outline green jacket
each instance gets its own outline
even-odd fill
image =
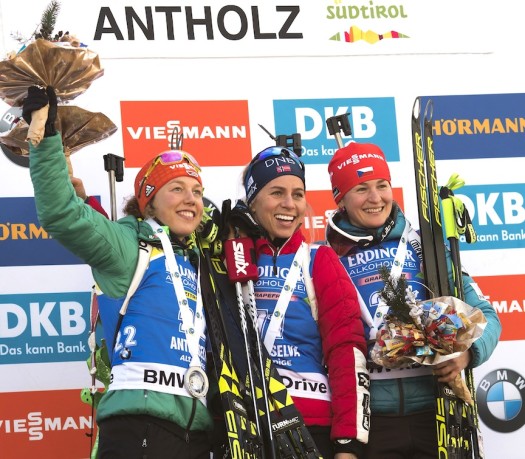
[[[76,195],[70,180],[63,150],[61,136],[59,134],[42,140],[38,147],[30,146],[30,171],[35,193],[35,200],[38,218],[43,227],[49,234],[90,266],[95,280],[104,294],[112,298],[120,298],[126,295],[137,264],[138,256],[138,240],[153,240],[153,230],[148,224],[132,216],[128,216],[116,222],[111,221],[87,205]],[[113,415],[138,414],[147,414],[173,422],[182,427],[192,430],[210,430],[213,424],[211,415],[204,405],[191,398],[152,391],[138,390],[115,390],[105,394],[99,404],[97,414],[98,422]],[[196,405],[196,412],[192,419],[193,406]]]

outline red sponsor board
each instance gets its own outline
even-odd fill
[[[172,134],[177,127],[183,135],[182,149],[195,156],[201,166],[236,166],[248,163],[251,159],[251,144],[249,126],[248,101],[121,101],[122,133],[126,167],[141,167],[149,159],[161,152],[170,149]]]
[[[303,228],[303,232],[308,242],[324,240],[325,236],[326,222],[327,213],[336,208],[336,206],[330,190],[323,190],[319,191],[307,191],[307,200],[313,210],[309,214],[308,212],[305,220],[305,224]],[[393,188],[394,198],[401,208],[402,210],[404,206],[403,197],[403,193],[401,188]]]
[[[77,459],[90,458],[90,426],[92,415],[90,406],[82,402],[80,398],[80,390],[71,390],[0,393],[0,458],[5,459],[36,458],[43,459]]]
[[[502,332],[500,340],[525,340],[525,275],[520,275],[492,276],[476,276],[475,279],[484,294],[494,307],[498,314],[502,325]]]

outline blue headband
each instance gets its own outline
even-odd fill
[[[299,177],[305,186],[305,169],[304,165],[297,155],[292,151],[286,148],[280,147],[269,147],[257,154],[252,160],[248,166],[244,181],[247,202],[248,206],[263,187],[271,181],[281,176],[288,175],[293,175]]]

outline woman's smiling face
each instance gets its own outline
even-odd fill
[[[250,206],[256,220],[267,232],[271,239],[281,238],[288,239],[299,227],[303,223],[307,205],[303,181],[299,177],[291,175],[288,175],[276,178],[267,183],[259,192]]]
[[[387,180],[381,179],[367,181],[357,185],[348,191],[343,198],[340,203],[346,210],[349,222],[356,227],[370,229],[378,228],[384,225],[392,210],[393,200],[393,192],[390,184]]]
[[[155,217],[170,228],[170,231],[179,238],[183,239],[195,231],[201,222],[204,207],[203,200],[203,187],[198,181],[190,177],[177,177],[164,185],[157,193],[154,198],[153,205]]]

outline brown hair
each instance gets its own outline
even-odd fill
[[[146,219],[154,216],[154,197],[149,201],[143,213],[140,211],[138,199],[134,195],[125,202],[123,209],[124,214],[133,216],[139,219]]]

